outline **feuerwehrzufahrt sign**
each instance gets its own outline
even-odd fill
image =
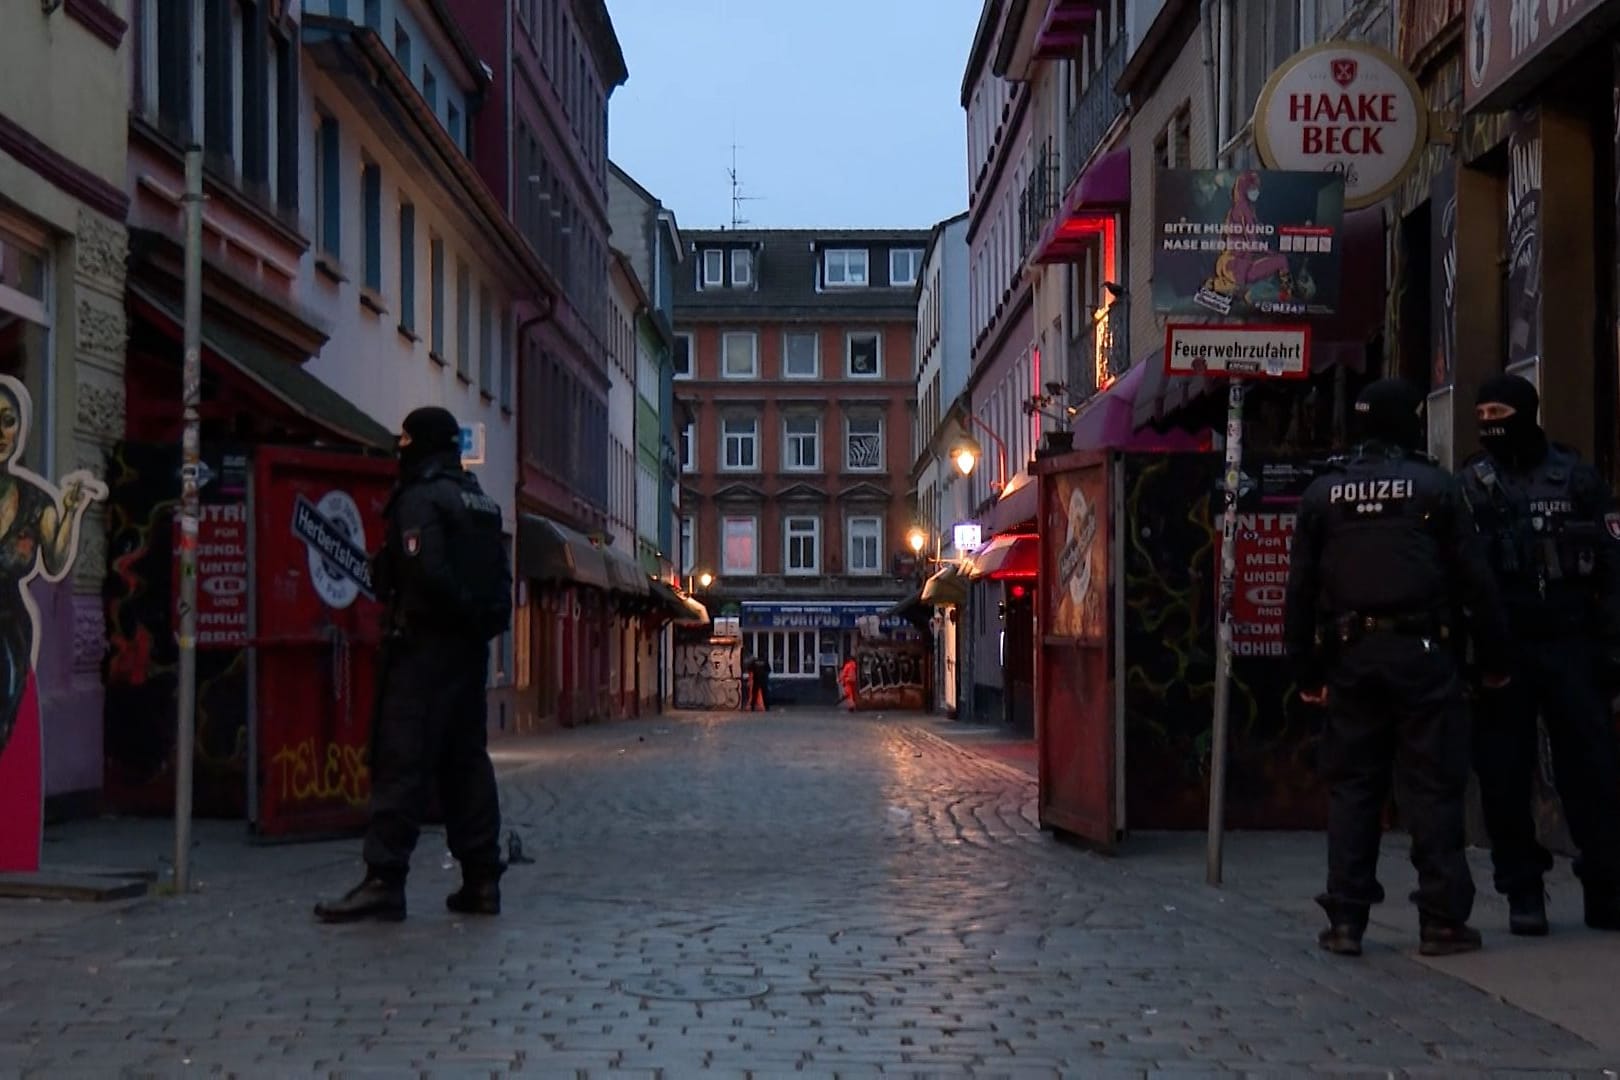
[[[1301,379],[1309,375],[1310,326],[1193,324],[1172,324],[1166,326],[1165,369],[1168,375],[1248,378]]]
[[[1393,192],[1416,164],[1428,141],[1429,110],[1418,86],[1399,59],[1376,46],[1347,42],[1316,46],[1294,54],[1277,69],[1259,95],[1253,121],[1257,151],[1268,169],[1338,172],[1345,177],[1345,208],[1354,209],[1377,203]]]

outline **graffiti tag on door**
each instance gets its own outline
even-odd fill
[[[326,745],[323,761],[316,739],[312,737],[295,745],[282,747],[269,759],[273,784],[279,784],[280,799],[285,803],[327,803],[340,802],[351,807],[363,807],[369,799],[370,781],[365,747],[331,743]]]
[[[740,641],[720,641],[700,644],[687,644],[677,647],[675,659],[674,703],[677,708],[703,710],[740,709],[742,705]]]

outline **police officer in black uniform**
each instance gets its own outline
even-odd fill
[[[1412,841],[1410,857],[1418,873],[1422,954],[1446,955],[1480,948],[1480,935],[1466,924],[1476,893],[1465,854],[1465,795],[1469,769],[1469,731],[1453,626],[1465,602],[1486,671],[1500,672],[1505,667],[1503,613],[1473,525],[1455,480],[1417,450],[1422,438],[1422,393],[1402,379],[1385,379],[1368,386],[1355,406],[1365,440],[1349,458],[1311,484],[1302,501],[1293,546],[1286,621],[1290,657],[1300,666],[1301,698],[1329,710],[1321,758],[1330,789],[1328,888],[1317,899],[1331,921],[1318,943],[1335,954],[1360,955],[1370,907],[1385,897],[1375,875],[1392,770]]]
[[[1538,936],[1548,933],[1543,876],[1554,863],[1538,841],[1531,806],[1538,747],[1537,712],[1543,717],[1549,736],[1557,785],[1572,839],[1581,854],[1574,867],[1583,884],[1586,923],[1595,929],[1620,930],[1620,776],[1610,700],[1620,674],[1620,517],[1607,484],[1569,448],[1549,443],[1537,419],[1539,399],[1535,386],[1520,377],[1503,374],[1484,383],[1477,398],[1483,452],[1470,459],[1462,471],[1464,487],[1502,592],[1513,637],[1514,677],[1510,687],[1481,693],[1475,723],[1475,761],[1492,848],[1495,886],[1509,898],[1511,932]]]
[[[415,409],[404,422],[399,445],[400,481],[386,508],[387,529],[384,547],[373,562],[373,586],[388,608],[371,745],[371,820],[362,851],[368,869],[364,880],[341,899],[316,905],[316,916],[324,921],[402,920],[406,913],[404,885],[431,788],[436,784],[444,814],[449,848],[462,867],[462,888],[446,900],[452,912],[498,915],[503,864],[498,845],[500,818],[496,780],[487,750],[485,690],[489,659],[488,641],[505,630],[510,618],[511,579],[499,506],[460,465],[460,427],[454,416],[440,407]]]

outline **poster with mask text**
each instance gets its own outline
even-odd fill
[[[66,578],[76,560],[84,514],[93,502],[107,498],[107,487],[87,471],[70,472],[55,485],[20,464],[26,449],[33,403],[22,381],[0,374],[0,872],[31,872],[39,869],[43,814],[43,724],[35,675],[40,653],[39,609],[31,591],[37,582],[56,583]]]

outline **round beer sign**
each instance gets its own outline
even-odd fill
[[[1405,66],[1387,52],[1369,44],[1346,42],[1316,46],[1294,54],[1278,68],[1261,91],[1252,123],[1259,156],[1268,168],[1291,171],[1332,171],[1345,177],[1345,208],[1354,209],[1374,204],[1392,193],[1416,164],[1427,143],[1429,112],[1420,90]]]

